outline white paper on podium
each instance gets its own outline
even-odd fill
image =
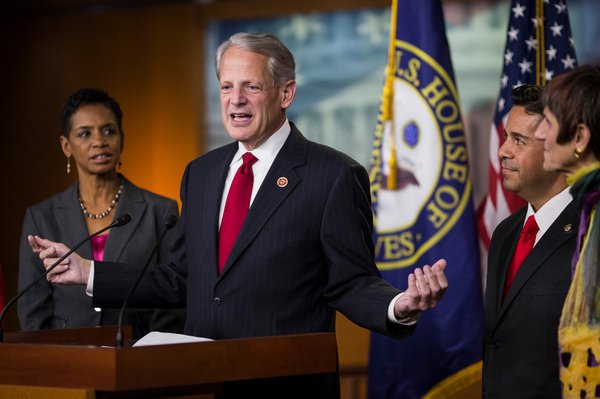
[[[212,339],[200,337],[181,334],[154,331],[147,334],[137,341],[132,347],[146,346],[159,345],[171,344],[188,343],[197,342],[212,341]]]

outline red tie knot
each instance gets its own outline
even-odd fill
[[[523,234],[525,239],[530,239],[534,238],[539,230],[539,228],[536,222],[534,215],[530,215],[526,222],[524,227],[522,231],[522,235]]]
[[[242,175],[243,174],[247,174],[251,171],[252,165],[258,160],[251,152],[247,152],[242,155],[243,162],[241,170]]]

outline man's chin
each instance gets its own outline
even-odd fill
[[[502,175],[503,183],[504,185],[509,184],[512,179],[512,173],[504,171],[502,171]]]
[[[508,191],[515,192],[518,188],[518,184],[512,179],[506,178],[508,177],[503,176],[503,185],[504,189]]]
[[[233,126],[229,125],[226,129],[230,137],[234,140],[243,142],[248,139],[249,136],[251,136],[251,132],[249,132],[249,128],[245,127]]]

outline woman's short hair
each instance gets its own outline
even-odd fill
[[[120,106],[116,100],[103,90],[95,88],[81,88],[68,97],[63,106],[61,114],[61,132],[63,136],[68,137],[71,127],[71,119],[73,114],[81,107],[85,105],[98,104],[104,105],[108,109],[111,111],[117,120],[117,124],[121,135],[123,135],[122,122],[123,115]]]
[[[559,130],[556,143],[562,144],[572,141],[577,131],[578,124],[582,123],[588,126],[591,132],[590,146],[596,158],[600,160],[600,66],[583,65],[573,70],[562,74],[549,82],[542,96],[542,103],[557,119],[559,126]]]

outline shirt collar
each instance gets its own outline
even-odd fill
[[[265,163],[269,165],[273,162],[279,151],[281,150],[291,131],[291,127],[287,117],[282,126],[264,142],[258,147],[251,151],[254,156],[258,159],[258,162]],[[238,142],[238,149],[230,165],[234,164],[237,162],[241,162],[242,155],[248,151],[241,142]]]
[[[545,232],[568,205],[572,201],[572,197],[569,191],[570,187],[566,187],[566,188],[547,202],[535,213],[531,204],[528,204],[528,209],[525,221],[530,215],[535,214],[536,223],[538,224],[540,232]]]

